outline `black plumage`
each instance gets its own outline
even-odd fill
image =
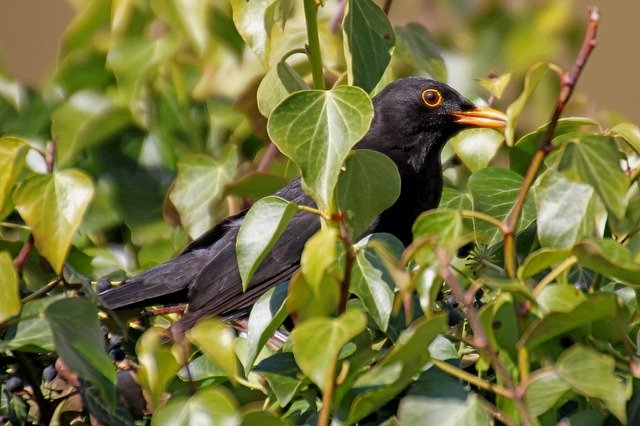
[[[440,158],[441,149],[449,138],[462,129],[468,127],[504,127],[506,120],[504,114],[488,108],[479,108],[448,86],[433,80],[415,77],[402,79],[390,84],[374,98],[374,117],[370,130],[355,147],[376,150],[389,156],[397,165],[401,178],[401,193],[397,201],[374,220],[363,235],[375,232],[387,232],[393,234],[406,245],[411,242],[411,226],[419,214],[438,205],[443,186],[442,169]],[[236,262],[235,245],[238,231],[246,212],[241,212],[224,220],[200,238],[194,241],[177,257],[130,279],[118,286],[101,294],[102,300],[112,309],[158,304],[189,302],[187,309],[177,325],[182,330],[189,328],[201,317],[213,315],[229,318],[245,314],[261,294],[274,285],[287,280],[298,267],[304,244],[320,227],[318,216],[304,212],[298,212],[254,275],[246,292],[243,292]],[[276,193],[281,197],[300,205],[315,206],[314,202],[303,192],[298,178]]]

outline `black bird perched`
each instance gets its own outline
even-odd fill
[[[374,98],[374,118],[369,131],[355,147],[376,150],[389,156],[397,165],[401,179],[401,192],[397,201],[374,220],[362,236],[378,231],[391,233],[407,245],[412,241],[411,226],[419,214],[438,205],[443,187],[442,167],[440,158],[441,150],[448,139],[464,128],[477,127],[501,128],[506,125],[506,115],[489,108],[477,107],[446,84],[425,78],[411,77],[392,82]],[[235,246],[237,234],[246,212],[241,212],[222,221],[204,235],[191,243],[179,256],[126,281],[121,285],[101,294],[102,299],[111,309],[118,309],[155,304],[188,302],[188,308],[176,326],[181,330],[189,329],[199,318],[212,315],[231,318],[246,314],[258,298],[271,287],[287,280],[298,267],[305,243],[320,227],[318,216],[305,212],[298,212],[252,278],[246,291],[243,293],[236,260]],[[304,193],[298,177],[276,194],[298,205],[314,206],[314,202]]]

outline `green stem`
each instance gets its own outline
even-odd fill
[[[317,14],[318,4],[316,0],[304,0],[304,9],[308,40],[308,44],[307,48],[312,70],[313,84],[315,89],[325,90],[325,86],[321,53],[318,28],[317,23]]]
[[[576,264],[578,259],[575,255],[573,255],[566,259],[548,274],[538,283],[534,290],[534,296],[538,297],[546,286],[551,283],[562,273],[570,268],[575,264]]]

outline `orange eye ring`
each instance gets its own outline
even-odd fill
[[[443,101],[443,97],[441,93],[436,89],[431,88],[423,91],[421,96],[424,104],[430,108],[435,108],[441,105]]]

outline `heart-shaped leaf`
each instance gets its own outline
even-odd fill
[[[65,259],[70,249],[72,237],[79,226],[94,195],[94,185],[90,178],[82,171],[70,169],[45,175],[35,175],[24,181],[16,190],[13,197],[16,208],[22,217],[29,226],[34,237],[35,244],[40,254],[45,257],[57,274],[61,271]]]
[[[463,163],[470,171],[474,172],[486,167],[496,154],[504,139],[504,134],[492,129],[476,128],[474,129],[466,129],[454,136],[450,141],[454,151]]]
[[[268,122],[268,134],[281,151],[295,162],[301,170],[303,181],[310,190],[313,197],[319,207],[325,210],[332,207],[334,189],[337,182],[340,169],[351,149],[364,135],[369,128],[373,115],[372,101],[362,89],[349,86],[340,86],[328,91],[309,90],[293,93],[283,101],[273,110]]]
[[[0,211],[24,165],[24,160],[28,150],[28,145],[23,139],[11,136],[4,136],[0,138]]]

